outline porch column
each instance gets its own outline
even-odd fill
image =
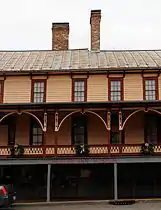
[[[46,156],[46,141],[47,137],[46,139],[47,135],[47,133],[48,132],[44,131],[43,136],[43,156]]]
[[[118,200],[118,183],[117,180],[118,182],[117,174],[118,176],[117,171],[117,163],[114,163],[114,200]]]
[[[108,144],[110,144],[111,132],[111,113],[109,110],[107,113],[107,122],[108,136]]]
[[[59,114],[57,110],[55,112],[55,127],[54,132],[55,130],[54,135],[54,143],[55,151],[55,155],[57,155],[57,151],[58,137],[59,123]]]
[[[122,111],[119,111],[119,126],[120,140],[120,144],[124,143],[123,142],[122,139],[123,141],[122,137],[123,133],[122,126]]]
[[[46,156],[46,147],[47,133],[47,113],[45,109],[44,114],[44,122],[43,135],[43,155]]]
[[[51,183],[51,164],[48,164],[47,177],[47,202],[50,202],[50,197]]]

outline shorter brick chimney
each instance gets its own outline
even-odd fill
[[[68,50],[69,40],[69,23],[52,23],[52,50]]]
[[[91,10],[90,24],[91,26],[91,50],[94,51],[99,51],[100,49],[100,28],[101,14],[101,10]]]

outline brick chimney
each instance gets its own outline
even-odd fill
[[[94,51],[99,51],[100,49],[100,28],[101,14],[101,10],[91,10],[90,24],[91,26],[91,50]]]
[[[68,50],[69,34],[69,23],[52,23],[52,50]]]

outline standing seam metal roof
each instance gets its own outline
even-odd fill
[[[128,50],[120,51],[90,51],[86,49],[78,49],[80,50],[57,51],[44,51],[46,50],[38,51],[0,51],[0,72],[31,72],[35,71],[35,72],[39,71],[43,72],[66,71],[73,71],[71,70],[78,71],[88,70],[90,71],[94,70],[109,69],[117,69],[115,70],[124,69],[126,70],[131,69],[150,69],[161,68],[161,50],[132,50],[126,51]]]

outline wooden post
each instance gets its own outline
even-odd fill
[[[120,139],[120,144],[124,143],[122,141],[122,111],[119,111],[119,125]]]
[[[55,148],[55,155],[57,155],[57,150],[58,138],[59,124],[59,115],[56,109],[55,116],[55,127],[54,132],[55,130],[54,136],[55,140],[54,138],[55,142],[54,141]]]
[[[55,128],[55,129],[53,130],[57,132],[59,129],[59,115],[57,111],[55,113],[55,126],[54,124]]]
[[[54,135],[55,139],[54,137],[55,142],[54,140],[55,150],[55,154],[57,157],[57,153],[58,141],[58,132],[56,130]]]
[[[110,144],[111,132],[111,113],[109,110],[107,113],[107,122],[108,136],[108,144]]]
[[[48,132],[44,131],[43,136],[43,156],[46,156],[46,139],[47,133]]]
[[[44,113],[44,122],[43,135],[43,156],[46,156],[46,141],[47,137],[46,139],[47,135],[47,114],[45,110]]]

